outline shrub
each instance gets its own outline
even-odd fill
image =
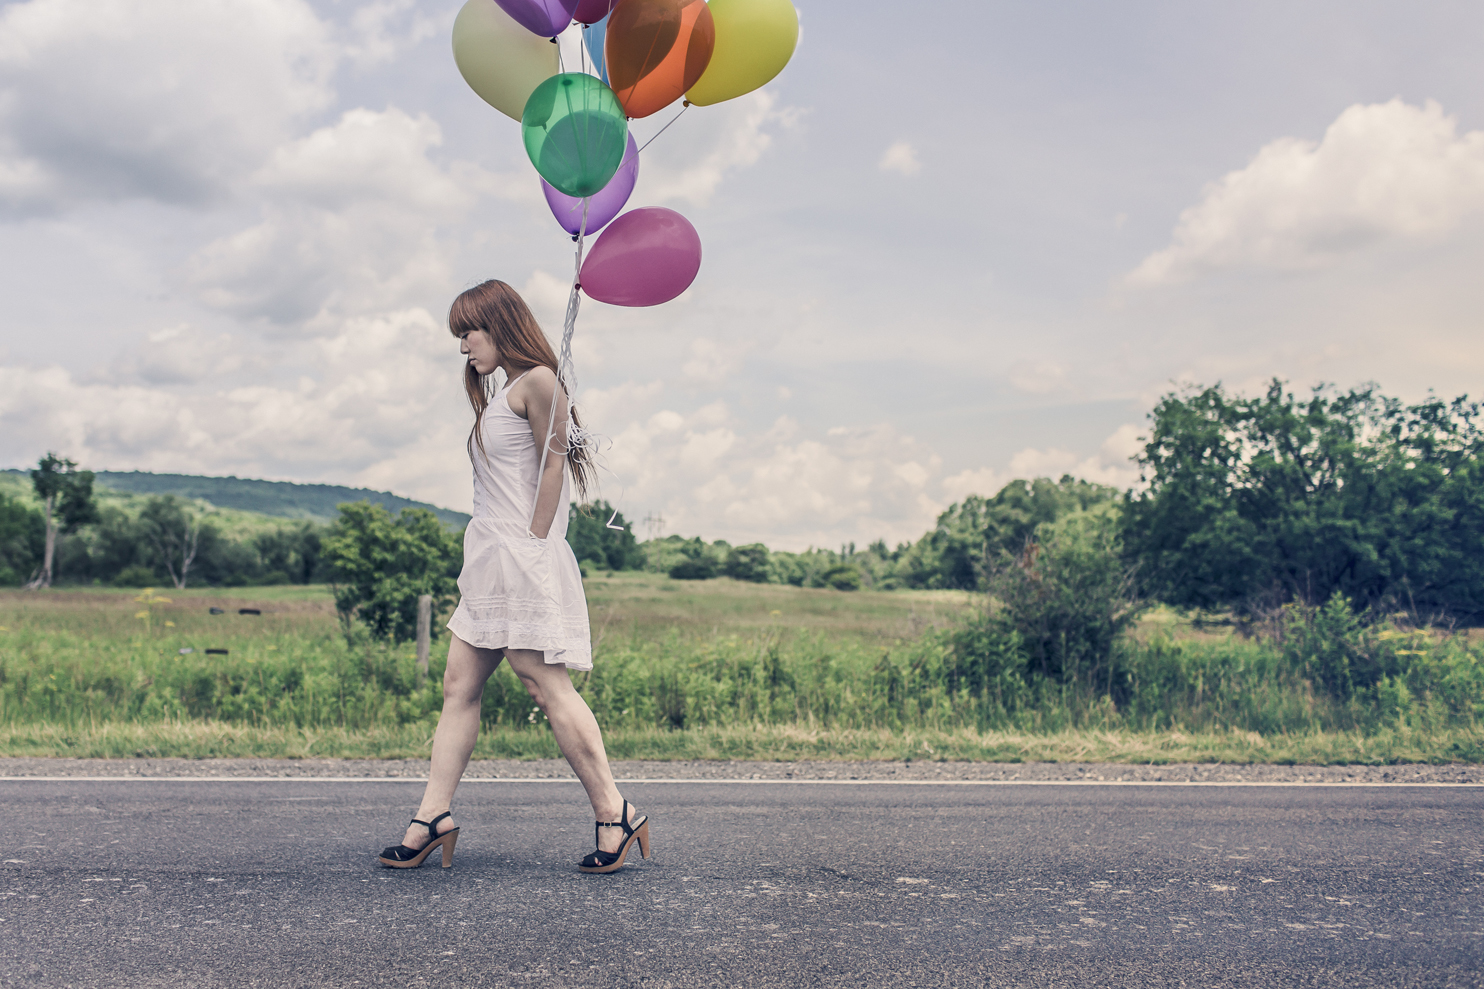
[[[708,555],[699,557],[689,557],[682,560],[670,567],[668,574],[672,579],[689,580],[701,580],[716,577],[717,567],[714,561]]]
[[[760,543],[731,548],[721,571],[727,576],[738,580],[761,583],[769,580],[769,554],[766,546]]]
[[[1404,667],[1393,644],[1395,638],[1381,625],[1367,622],[1368,616],[1356,613],[1349,599],[1336,590],[1324,607],[1316,608],[1294,603],[1284,607],[1278,617],[1276,634],[1288,665],[1312,684],[1315,689],[1337,700],[1349,700],[1356,691],[1373,689],[1385,679],[1399,675]]]
[[[394,520],[382,505],[364,501],[340,505],[341,514],[322,546],[337,583],[334,600],[346,634],[350,637],[352,617],[361,621],[378,640],[407,641],[415,637],[418,596],[432,594],[436,613],[452,604],[462,560],[461,538],[448,532],[434,514],[424,509],[404,508]],[[433,635],[438,635],[439,622],[433,622]]]
[[[860,589],[862,585],[861,573],[856,567],[847,565],[837,565],[825,571],[821,576],[822,583],[829,588],[842,591],[855,591]]]
[[[1132,569],[1123,560],[1118,540],[1116,513],[1107,510],[1079,513],[1036,529],[1036,539],[1014,558],[1004,555],[989,577],[989,590],[999,607],[985,619],[1004,635],[1015,634],[1027,659],[1026,673],[1058,684],[1077,684],[1119,699],[1126,694],[1127,674],[1120,661],[1122,653],[1115,648],[1121,635],[1134,624],[1145,605],[1136,595]]]
[[[158,583],[159,579],[152,568],[138,564],[131,564],[123,569],[111,582],[112,586],[124,588],[140,588],[154,585]]]

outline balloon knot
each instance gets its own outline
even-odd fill
[[[691,104],[688,100],[682,100],[683,106],[684,107],[688,108]]]

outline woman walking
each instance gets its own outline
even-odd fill
[[[588,615],[578,564],[565,538],[571,481],[584,496],[594,471],[585,446],[569,441],[569,425],[580,426],[558,373],[556,356],[526,304],[508,284],[492,279],[462,293],[450,307],[449,326],[467,360],[463,381],[476,418],[466,446],[474,467],[473,517],[465,532],[463,569],[458,582],[461,600],[448,625],[452,635],[443,683],[444,705],[434,737],[430,775],[422,801],[400,845],[387,848],[379,857],[383,866],[417,868],[438,847],[444,868],[450,867],[458,831],[449,806],[476,742],[484,684],[505,659],[549,720],[557,744],[585,788],[595,815],[595,850],[580,861],[580,871],[602,873],[620,869],[633,843],[647,859],[650,853],[647,817],[636,814],[614,784],[597,721],[569,679],[568,670],[592,669]],[[492,391],[497,367],[507,374],[504,386]]]

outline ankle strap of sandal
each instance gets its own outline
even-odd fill
[[[595,827],[618,827],[623,829],[627,833],[633,831],[628,822],[630,806],[625,798],[623,804],[622,817],[620,821],[614,822],[603,822],[599,821],[595,822]]]
[[[426,822],[415,818],[409,823],[422,825],[428,829],[431,838],[437,838],[436,825],[445,818],[451,817],[451,809],[435,817],[431,822]]]

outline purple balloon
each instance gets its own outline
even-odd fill
[[[589,198],[586,222],[586,235],[593,234],[606,225],[621,211],[631,195],[637,179],[639,163],[638,149],[634,137],[630,133],[624,159],[614,177],[598,192]],[[583,199],[563,194],[542,178],[542,188],[549,206],[558,222],[570,234],[577,235],[583,223]]]
[[[618,4],[619,0],[578,0],[572,19],[584,24],[593,24],[607,16],[611,11]]]
[[[523,27],[542,37],[554,37],[562,33],[572,22],[578,0],[494,0],[512,18]]]
[[[659,206],[633,210],[616,219],[599,238],[581,266],[579,279],[582,290],[593,299],[615,305],[637,307],[657,305],[675,298],[689,287],[698,273],[702,254],[699,236],[692,225],[677,212]]]

